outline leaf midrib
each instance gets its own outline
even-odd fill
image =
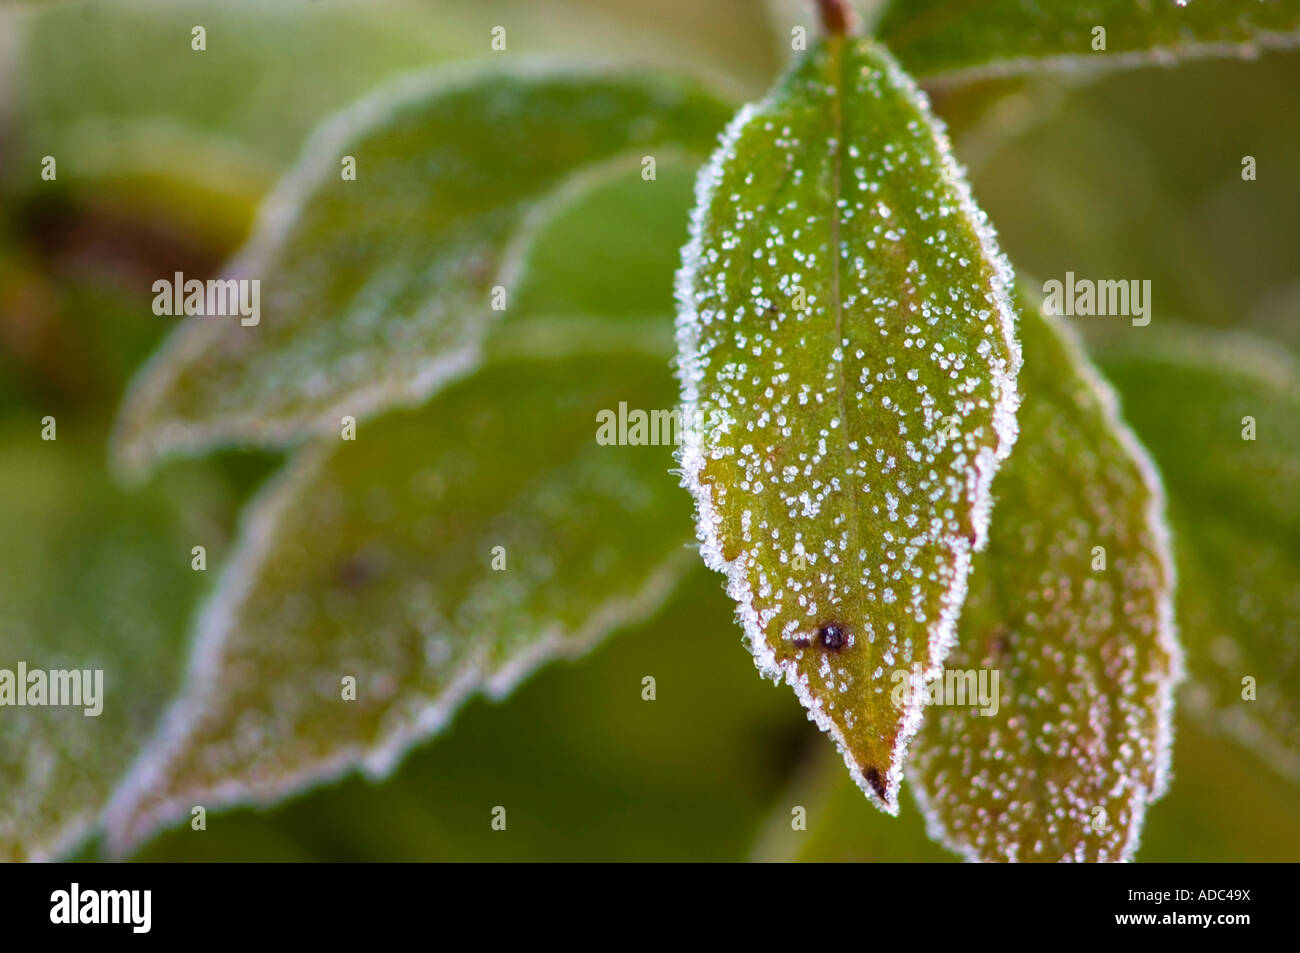
[[[848,427],[848,408],[845,394],[847,386],[844,370],[844,358],[848,351],[843,332],[843,308],[840,290],[840,204],[842,193],[843,139],[843,47],[845,40],[841,37],[832,37],[828,42],[832,80],[833,95],[831,99],[833,148],[832,154],[830,223],[831,295],[835,318],[835,335],[831,357],[839,350],[840,357],[836,364],[837,400],[845,466],[844,474],[850,537],[856,546],[860,543],[856,481],[853,477],[854,467]]]

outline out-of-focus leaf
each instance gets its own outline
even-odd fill
[[[888,811],[896,811],[902,755],[921,718],[918,704],[896,709],[888,698],[893,671],[937,670],[951,645],[972,551],[982,545],[988,521],[990,480],[1014,438],[1015,377],[1019,359],[1008,292],[1009,271],[923,98],[890,58],[867,42],[834,38],[818,45],[764,102],[741,111],[700,180],[700,199],[679,279],[679,339],[685,409],[684,480],[696,499],[702,552],[709,566],[724,572],[750,647],[762,672],[790,683],[814,720],[835,739],[855,780]]]
[[[1158,479],[1144,452],[1118,418],[1113,395],[1087,364],[1077,345],[1027,302],[1018,327],[1025,355],[1018,446],[994,482],[995,510],[988,549],[975,557],[957,646],[949,657],[944,680],[914,745],[909,773],[933,834],[969,859],[1007,861],[1114,861],[1132,858],[1148,805],[1163,794],[1168,782],[1174,685],[1181,674],[1180,650],[1173,629],[1173,569]]]
[[[1256,310],[1254,329],[1299,345],[1293,310],[1271,293],[1296,280],[1294,248],[1300,245],[1300,195],[1288,170],[1300,167],[1300,124],[1274,122],[1274,117],[1300,111],[1300,56],[1271,56],[1254,63],[1202,61],[1180,67],[1104,77],[1088,87],[1071,89],[1058,115],[1002,149],[974,175],[973,188],[999,231],[1000,243],[1021,274],[1064,280],[1067,270],[1087,279],[1138,278],[1151,280],[1153,321],[1183,320],[1218,327],[1241,327]],[[964,162],[979,166],[981,149],[957,139],[957,152]],[[1243,180],[1243,155],[1258,159],[1258,180]],[[1104,325],[1129,322],[1103,319],[1078,323],[1088,336]],[[982,84],[942,91],[936,102],[987,85]]]
[[[551,656],[582,652],[611,629],[652,612],[691,559],[685,543],[686,513],[666,472],[671,457],[663,446],[605,446],[597,442],[598,411],[671,407],[672,379],[661,362],[608,356],[560,362],[502,362],[449,389],[420,411],[399,413],[360,426],[355,440],[305,450],[249,510],[231,565],[202,616],[188,683],[155,744],[142,757],[109,808],[109,835],[120,848],[201,805],[267,802],[360,765],[374,777],[387,774],[409,746],[439,730],[468,696],[482,689],[497,698]]]
[[[53,153],[60,161],[60,182],[101,182],[104,176],[145,175],[206,189],[231,198],[254,197],[298,151],[306,135],[324,116],[399,73],[453,60],[518,57],[569,49],[609,55],[627,50],[619,31],[631,29],[616,16],[596,16],[569,3],[499,0],[490,5],[434,0],[416,3],[379,0],[317,0],[304,4],[263,3],[259,0],[114,0],[81,0],[12,11],[13,103],[19,150],[4,172],[38,181],[40,156]],[[507,28],[507,50],[492,50],[492,27]],[[192,49],[194,27],[204,27],[205,50]]]
[[[1236,737],[1282,774],[1300,782],[1300,581],[1300,426],[1300,368],[1291,353],[1242,333],[1215,333],[1154,324],[1109,340],[1100,352],[1103,365],[1125,398],[1126,413],[1161,468],[1168,489],[1179,576],[1178,615],[1191,677],[1183,698],[1208,729]]]
[[[450,78],[442,71],[417,77],[368,98],[323,127],[306,147],[302,161],[264,205],[256,234],[229,270],[232,277],[261,281],[262,322],[245,328],[237,317],[190,318],[143,371],[122,412],[116,446],[128,471],[174,451],[195,451],[220,443],[276,444],[337,429],[342,415],[362,419],[390,406],[416,404],[477,363],[483,337],[496,310],[508,309],[522,257],[540,220],[596,177],[663,150],[707,148],[724,120],[725,109],[717,99],[693,82],[533,70]],[[342,156],[356,157],[356,181],[341,178]]]
[[[1259,766],[1254,756],[1229,740],[1208,733],[1183,705],[1178,712],[1173,759],[1177,775],[1167,794],[1152,808],[1142,831],[1142,842],[1135,859],[1142,862],[1291,862],[1300,852],[1300,820],[1294,809],[1294,789],[1286,779]],[[835,862],[847,861],[928,862],[954,858],[926,835],[923,817],[904,799],[898,819],[890,819],[864,806],[857,790],[829,756],[812,763],[777,800],[753,854],[755,860]],[[805,808],[806,830],[792,830],[793,808]]]
[[[1142,4],[1128,0],[1055,0],[1051,3],[1028,3],[1023,0],[983,0],[959,4],[944,0],[893,0],[876,23],[876,35],[892,49],[906,69],[921,78],[953,82],[1046,69],[1104,69],[1172,62],[1180,58],[1215,55],[1251,56],[1266,48],[1296,46],[1300,41],[1300,3],[1295,0],[1182,0],[1151,0]],[[1093,49],[1098,37],[1097,28],[1104,29],[1104,49]]]
[[[519,355],[539,358],[597,352],[642,353],[667,363],[673,355],[673,279],[687,227],[698,163],[686,157],[665,157],[657,163],[657,179],[646,182],[638,167],[594,184],[550,217],[532,244],[523,263],[520,283],[506,318],[491,327],[483,349],[485,362]]]
[[[646,623],[620,630],[581,660],[547,667],[516,690],[505,705],[478,698],[465,704],[452,729],[410,754],[394,777],[378,786],[358,777],[290,801],[273,811],[242,810],[209,817],[207,832],[196,832],[184,825],[159,837],[137,855],[139,860],[348,859],[367,861],[744,860],[753,832],[788,779],[792,739],[808,740],[802,718],[781,691],[758,679],[731,636],[731,604],[704,566],[694,565],[677,593]],[[508,813],[507,831],[492,830],[491,809],[500,804]],[[849,783],[861,809],[888,821],[868,806]]]
[[[84,707],[18,707],[15,694],[0,709],[0,860],[44,860],[59,856],[94,828],[115,783],[150,732],[179,680],[187,620],[206,575],[192,570],[192,546],[205,545],[209,567],[214,567],[226,540],[213,514],[229,508],[225,489],[199,471],[172,471],[140,491],[128,495],[112,487],[102,463],[102,446],[57,417],[57,440],[42,441],[40,416],[9,417],[0,434],[4,465],[0,470],[0,667],[16,678],[20,662],[29,670],[102,671],[101,714],[86,716]],[[82,682],[93,691],[94,674]]]

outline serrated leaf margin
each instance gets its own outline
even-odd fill
[[[1014,282],[1011,265],[996,245],[996,234],[985,213],[975,203],[963,171],[953,154],[944,123],[931,112],[927,96],[886,49],[872,42],[873,51],[881,58],[889,85],[913,102],[927,119],[942,178],[955,192],[961,212],[971,223],[993,273],[992,283],[1003,336],[1010,343],[1011,365],[999,384],[1000,402],[994,407],[993,424],[1000,441],[996,453],[983,447],[974,463],[972,520],[976,538],[973,544],[963,539],[954,542],[954,580],[942,599],[941,618],[929,634],[929,664],[923,673],[912,676],[916,688],[942,671],[942,663],[956,642],[957,620],[966,595],[972,553],[986,547],[992,507],[991,483],[999,465],[1009,456],[1018,432],[1015,415],[1020,400],[1015,383],[1022,359],[1015,333],[1016,315],[1011,292]],[[743,565],[743,555],[728,562],[713,528],[720,518],[707,486],[698,479],[705,464],[700,433],[693,426],[684,426],[678,458],[682,485],[696,502],[696,533],[705,565],[727,576],[726,593],[737,603],[736,616],[760,674],[776,682],[787,681],[812,720],[833,739],[854,781],[873,805],[896,817],[907,747],[921,726],[923,691],[909,691],[885,782],[886,797],[882,801],[850,755],[844,738],[791,669],[783,669],[766,643]],[[698,175],[688,240],[676,279],[678,361],[676,365],[682,388],[682,418],[685,423],[698,420],[700,369],[690,358],[699,351],[698,319],[694,303],[694,277],[701,258],[708,211],[726,159],[750,122],[773,104],[787,79],[799,69],[803,59],[797,58],[767,96],[742,108],[721,135],[719,147]]]

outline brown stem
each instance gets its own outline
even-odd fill
[[[816,0],[824,28],[830,35],[841,36],[852,31],[855,24],[855,16],[850,4],[850,0]]]

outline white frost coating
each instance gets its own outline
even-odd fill
[[[1155,544],[1155,549],[1168,585],[1160,594],[1157,603],[1157,643],[1169,660],[1170,668],[1167,679],[1161,685],[1158,722],[1156,781],[1148,799],[1151,804],[1166,793],[1170,779],[1173,738],[1174,691],[1186,675],[1184,654],[1178,635],[1174,609],[1177,590],[1177,578],[1172,545],[1172,535],[1166,516],[1167,502],[1159,472],[1145,447],[1123,418],[1119,397],[1113,387],[1100,375],[1087,357],[1075,330],[1053,321],[1075,367],[1097,396],[1108,425],[1136,467],[1147,492],[1146,520]],[[1126,856],[1131,857],[1138,847],[1142,818],[1133,827],[1132,841]]]
[[[228,636],[240,626],[239,612],[255,586],[277,536],[281,519],[330,456],[324,447],[305,448],[284,471],[267,484],[245,510],[238,539],[212,594],[199,614],[188,669],[179,695],[162,718],[153,739],[143,748],[120,783],[103,815],[108,848],[115,856],[123,856],[149,836],[187,816],[194,802],[190,791],[174,792],[155,800],[156,791],[166,790],[168,766],[188,749],[213,699],[221,695],[220,673]],[[411,720],[399,719],[371,744],[342,744],[330,756],[309,760],[277,775],[271,783],[261,777],[256,784],[230,777],[203,788],[203,803],[209,808],[268,806],[295,792],[336,780],[358,767],[373,781],[388,777],[411,747],[442,730],[467,699],[481,690],[494,699],[503,698],[536,669],[555,657],[576,657],[591,649],[614,629],[646,619],[670,594],[689,563],[682,552],[675,552],[655,569],[632,597],[614,597],[594,606],[584,624],[565,638],[563,626],[539,621],[543,636],[493,669],[479,656],[469,654],[436,697],[425,698]]]
[[[178,326],[135,374],[124,398],[112,438],[114,468],[120,477],[133,483],[143,477],[151,463],[163,456],[201,454],[214,446],[238,442],[288,446],[308,436],[333,434],[344,414],[360,420],[388,408],[418,406],[443,387],[472,372],[483,362],[482,339],[499,314],[484,306],[476,319],[482,322],[469,343],[429,356],[413,375],[375,374],[365,383],[312,410],[307,420],[301,412],[227,411],[205,421],[165,417],[166,398],[177,377],[233,329],[223,320],[192,319]],[[523,78],[610,80],[636,75],[624,67],[595,64],[577,67],[551,58],[522,58],[505,68],[459,63],[406,74],[325,120],[309,137],[295,165],[284,174],[260,206],[248,240],[227,265],[221,278],[260,277],[291,234],[300,212],[316,190],[338,178],[338,160],[355,141],[376,130],[404,108],[458,92],[495,75]],[[635,167],[643,152],[628,145],[628,151],[579,166],[544,195],[534,196],[502,254],[491,283],[513,293],[523,279],[532,244],[545,227],[565,207],[617,175]],[[670,157],[687,154],[684,148],[667,142],[655,152]]]
[[[1170,782],[1174,727],[1174,692],[1185,676],[1184,652],[1178,639],[1174,612],[1176,576],[1169,525],[1165,517],[1166,501],[1160,476],[1147,451],[1122,418],[1118,396],[1109,383],[1100,376],[1087,357],[1076,332],[1061,321],[1043,317],[1061,343],[1073,370],[1095,398],[1105,425],[1134,466],[1145,494],[1144,518],[1164,585],[1155,593],[1155,641],[1169,668],[1157,681],[1152,772],[1153,782],[1149,787],[1139,779],[1126,775],[1116,779],[1116,789],[1132,789],[1130,812],[1125,818],[1127,834],[1117,861],[1130,861],[1140,845],[1140,836],[1147,809],[1166,793]],[[932,839],[948,846],[970,862],[984,862],[978,846],[968,837],[956,837],[950,832],[937,805],[930,799],[925,784],[914,783],[911,788],[925,819],[927,832]],[[1067,860],[1087,860],[1084,844],[1080,844]],[[1029,293],[1024,293],[1031,306],[1039,308],[1040,302]]]
[[[99,818],[99,812],[92,810],[84,810],[65,821],[51,837],[24,844],[27,854],[26,861],[32,863],[48,863],[55,862],[75,851],[91,837],[97,829]]]
[[[713,156],[698,177],[689,238],[677,278],[679,373],[682,385],[684,431],[680,457],[683,483],[696,500],[699,547],[707,566],[726,575],[728,594],[737,602],[737,616],[761,673],[790,684],[812,720],[835,741],[854,780],[874,804],[895,815],[907,744],[919,728],[922,712],[921,692],[911,691],[902,712],[881,796],[849,752],[849,742],[794,661],[781,662],[764,632],[780,608],[760,614],[746,564],[753,551],[742,546],[736,559],[726,559],[719,530],[723,517],[711,488],[700,479],[708,460],[709,426],[727,428],[744,425],[728,415],[722,425],[701,418],[701,392],[708,362],[701,350],[704,321],[698,311],[700,272],[710,251],[703,246],[717,192],[743,134],[765,118],[780,125],[779,107],[788,79],[799,72],[799,63],[764,101],[744,107],[727,127]],[[1022,357],[1015,339],[1015,314],[1010,297],[1012,274],[985,215],[976,207],[940,123],[930,115],[925,97],[886,53],[879,52],[888,86],[908,99],[926,121],[931,146],[939,158],[939,178],[955,199],[960,217],[972,227],[991,272],[990,284],[1000,341],[1009,358],[1005,365],[988,361],[996,398],[991,421],[998,440],[996,448],[982,447],[965,475],[974,541],[958,535],[945,538],[950,558],[947,586],[941,596],[939,616],[928,624],[927,668],[913,682],[937,675],[955,640],[955,626],[965,595],[972,550],[985,546],[992,503],[990,485],[999,463],[1007,457],[1016,435],[1016,378]],[[744,376],[745,370],[729,365],[720,375]],[[747,511],[742,520],[746,542],[752,539]],[[796,532],[794,552],[804,552],[804,542]],[[826,552],[833,567],[841,561],[832,548]],[[894,601],[893,589],[887,586],[883,594],[885,603]],[[848,154],[857,159],[856,144],[848,142]],[[784,245],[787,235],[777,235],[775,243]],[[725,324],[729,316],[724,312],[716,320]],[[846,724],[853,724],[853,712],[847,712]],[[893,648],[883,656],[888,664]]]
[[[974,524],[976,533],[975,551],[981,551],[987,543],[987,534],[992,505],[991,482],[999,466],[1009,455],[1017,437],[1016,411],[1019,403],[1015,382],[1022,363],[1021,349],[1015,334],[1016,311],[1010,298],[1015,276],[1008,260],[998,249],[995,232],[986,214],[975,203],[963,170],[956,160],[941,120],[931,115],[927,96],[887,53],[884,58],[891,83],[917,102],[920,109],[930,120],[934,147],[941,159],[944,179],[957,193],[963,214],[973,222],[987,262],[994,268],[993,290],[996,296],[1003,338],[1010,350],[1011,365],[999,379],[996,365],[993,369],[1001,400],[994,409],[994,427],[1001,438],[996,453],[983,449],[976,463],[976,475]],[[960,612],[961,601],[957,601],[954,612]]]

